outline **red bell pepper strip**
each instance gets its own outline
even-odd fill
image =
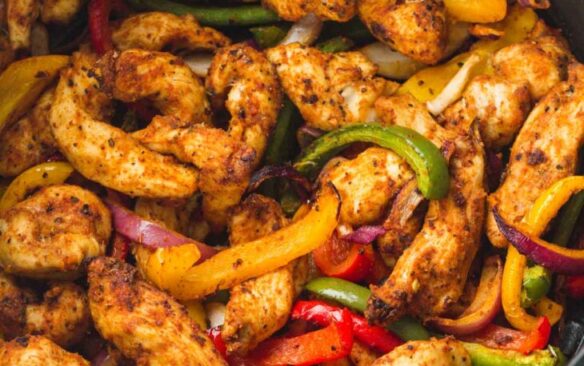
[[[225,358],[226,358],[226,346],[224,341],[221,335],[221,330],[220,326],[216,326],[208,329],[207,334],[212,341],[215,346],[215,347],[220,354]]]
[[[345,309],[336,309],[327,316],[328,324],[325,328],[298,336],[289,338],[280,338],[270,339],[262,343],[244,359],[230,359],[230,364],[243,365],[265,366],[280,365],[313,365],[329,361],[334,361],[349,355],[353,344],[351,313]]]
[[[364,317],[351,312],[349,312],[351,317],[354,337],[368,346],[380,351],[385,354],[389,352],[399,345],[403,344],[402,340],[392,333],[384,328],[379,326],[370,325]],[[315,323],[321,326],[327,326],[331,321],[331,314],[335,314],[344,309],[330,305],[322,301],[298,301],[293,308],[291,315],[292,319],[300,319]]]
[[[549,321],[546,317],[541,317],[538,321],[536,328],[531,331],[527,332],[520,331],[491,324],[480,331],[472,335],[461,337],[462,340],[469,342],[478,343],[491,348],[517,351],[528,354],[535,350],[542,349],[548,344],[551,331],[551,325]]]
[[[584,275],[573,275],[567,277],[566,286],[567,291],[568,295],[572,298],[581,299],[579,298],[584,298]]]
[[[88,24],[92,46],[97,54],[101,55],[112,49],[113,49],[111,30],[109,26],[109,17],[112,6],[111,0],[90,0],[88,7]]]
[[[357,244],[341,238],[335,233],[325,244],[313,251],[313,257],[316,265],[322,273],[329,277],[341,278],[353,282],[360,282],[369,276],[373,269],[375,261],[374,252],[371,244]]]

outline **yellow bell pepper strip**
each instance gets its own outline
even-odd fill
[[[530,315],[521,307],[521,293],[524,273],[527,263],[527,258],[519,253],[517,249],[513,246],[509,246],[503,277],[503,283],[502,302],[505,315],[508,321],[516,328],[522,330],[531,330],[536,326],[537,318]],[[535,237],[540,236],[545,230],[548,224],[556,215],[562,206],[568,201],[571,196],[584,188],[584,177],[577,176],[563,179],[557,182],[550,187],[537,199],[524,219],[529,231],[529,234]],[[551,323],[552,321],[557,316],[547,315]],[[549,302],[547,307],[545,306],[539,307],[543,311],[549,307]],[[553,309],[557,312],[557,305]]]
[[[538,20],[537,14],[531,9],[527,9],[519,6],[515,6],[510,9],[508,16],[501,23],[501,27],[504,31],[504,35],[497,40],[482,40],[475,43],[469,52],[462,53],[444,64],[423,69],[412,76],[398,89],[397,94],[403,94],[410,93],[421,102],[426,102],[436,97],[460,69],[465,61],[474,53],[478,53],[481,57],[481,63],[474,67],[470,79],[474,76],[482,74],[492,74],[492,70],[489,65],[488,58],[498,50],[511,44],[519,42],[526,39]]]
[[[177,285],[169,289],[172,294],[179,299],[198,299],[221,289],[229,288],[246,280],[274,270],[301,256],[306,255],[326,242],[338,224],[338,212],[340,205],[340,198],[332,185],[326,185],[320,191],[311,209],[305,216],[282,229],[260,239],[239,245],[235,248],[229,248],[220,252],[206,261],[189,269]]]
[[[69,56],[48,55],[50,56],[40,56],[27,58],[10,64],[6,70],[0,75],[0,106],[0,133],[7,126],[22,116],[25,112],[29,110],[44,90],[48,87],[58,74],[59,70],[66,66],[69,61]]]
[[[37,165],[25,171],[15,178],[8,187],[0,200],[0,211],[7,210],[23,199],[29,194],[40,187],[63,183],[71,174],[74,170],[70,164],[65,162],[49,162]]]

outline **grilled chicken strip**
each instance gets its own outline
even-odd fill
[[[293,262],[277,270],[234,286],[231,290],[231,296],[226,308],[225,317],[225,322],[222,329],[222,336],[227,346],[228,353],[244,354],[272,335],[284,325],[288,319],[296,293],[294,283],[294,268],[297,263]],[[232,246],[257,239],[273,232],[287,225],[288,221],[278,203],[270,198],[255,194],[250,196],[235,209],[229,223],[230,241]]]
[[[557,85],[535,106],[524,124],[512,148],[504,179],[498,190],[489,196],[489,213],[487,217],[487,234],[492,244],[499,247],[505,247],[508,243],[499,230],[492,214],[492,209],[497,207],[500,215],[509,223],[519,223],[542,192],[558,180],[574,174],[578,165],[579,150],[584,140],[584,65],[574,63],[570,68],[570,79]]]
[[[57,153],[57,146],[52,134],[48,119],[53,100],[53,93],[54,89],[50,89],[43,94],[29,113],[19,120],[5,129],[0,136],[0,176],[17,176],[25,170],[35,165],[45,161],[50,157]]]
[[[445,56],[448,36],[448,30],[446,18],[446,12],[443,2],[438,0],[403,1],[395,0],[358,0],[358,14],[375,38],[415,60],[428,64],[436,63]]]
[[[77,186],[69,185],[57,185],[44,188],[29,198],[0,213],[0,266],[8,273],[39,279],[71,279],[81,275],[87,260],[104,254],[111,232],[111,221],[110,212],[95,194]]]
[[[71,164],[84,176],[105,186],[133,196],[141,196],[155,198],[182,198],[189,197],[196,191],[198,183],[198,171],[175,162],[173,158],[151,151],[121,130],[104,121],[111,117],[111,108],[110,99],[104,91],[104,76],[101,68],[97,67],[95,57],[85,53],[74,53],[73,58],[73,65],[63,71],[55,93],[55,99],[51,109],[50,120],[51,128],[60,150]]]
[[[230,40],[215,29],[200,26],[196,19],[191,15],[178,16],[171,13],[157,12],[139,13],[125,19],[112,33],[112,41],[117,49],[124,50],[136,48],[153,51],[160,51],[164,49],[179,50],[214,50],[229,45]]]
[[[267,50],[268,59],[275,65],[282,84],[283,89],[300,111],[308,126],[328,131],[353,123],[374,121],[376,117],[373,105],[376,99],[385,92],[386,81],[382,78],[374,77],[378,68],[359,52],[324,53],[317,49],[295,44],[281,45]]]
[[[155,288],[148,283],[138,278],[137,270],[130,265],[110,257],[101,257],[92,261],[89,267],[89,301],[90,309],[96,328],[103,338],[115,344],[125,356],[134,359],[137,365],[166,366],[178,365],[209,366],[226,364],[204,332],[189,317],[185,308],[166,293]]]
[[[77,354],[68,352],[61,348],[56,344],[44,337],[40,336],[26,336],[17,338],[7,343],[0,344],[0,364],[14,366],[89,366],[90,363]]]
[[[392,366],[405,365],[428,366],[471,366],[472,364],[470,356],[462,344],[451,337],[447,337],[442,339],[437,339],[433,338],[427,341],[410,341],[396,348],[389,353],[378,359],[374,362],[372,366]]]
[[[356,6],[357,0],[262,0],[262,5],[273,10],[281,18],[287,21],[296,21],[309,13],[313,13],[319,17],[326,20],[330,20],[338,22],[345,22],[351,19],[356,13]]]
[[[453,306],[462,294],[470,266],[480,244],[480,238],[484,217],[486,194],[484,184],[484,153],[476,125],[468,134],[461,134],[455,139],[456,149],[451,159],[450,168],[451,181],[448,195],[444,199],[430,201],[423,228],[398,260],[392,273],[382,286],[373,286],[366,313],[367,318],[374,323],[387,325],[396,320],[407,312],[423,319],[429,316],[443,314]]]

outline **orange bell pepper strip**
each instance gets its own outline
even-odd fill
[[[248,279],[267,273],[285,265],[295,259],[307,254],[325,243],[332,234],[338,223],[338,212],[340,205],[340,198],[332,185],[326,185],[321,190],[316,200],[307,214],[290,225],[262,238],[223,250],[206,261],[187,270],[185,274],[177,285],[168,289],[177,299],[197,299],[221,289],[229,288]]]

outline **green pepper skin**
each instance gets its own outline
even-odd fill
[[[313,142],[294,165],[299,172],[313,178],[323,165],[333,156],[349,144],[356,142],[367,142],[374,143],[382,147],[390,149],[405,159],[416,173],[418,187],[423,196],[429,199],[441,199],[447,195],[449,188],[449,182],[448,165],[438,148],[430,141],[415,131],[401,126],[389,126],[385,127],[378,124],[360,124],[352,125],[335,130],[324,135]]]
[[[478,344],[461,342],[471,357],[473,366],[559,366],[565,364],[565,358],[557,348],[550,347],[546,350],[541,350],[535,351],[528,355],[525,355],[519,352],[513,351],[492,349]]]
[[[350,39],[342,36],[338,36],[317,44],[316,47],[322,51],[328,53],[333,53],[347,51],[354,46],[354,42]]]
[[[170,12],[179,15],[192,14],[202,25],[217,26],[240,26],[266,24],[274,23],[280,20],[277,14],[259,5],[247,5],[232,7],[218,7],[196,6],[187,5],[167,0],[128,0],[127,2],[134,8],[141,10]]]
[[[287,30],[283,26],[271,25],[269,26],[253,27],[249,29],[258,45],[263,49],[270,48],[275,46],[287,35]]]
[[[328,277],[321,277],[313,280],[308,283],[305,288],[309,291],[321,297],[335,301],[352,309],[363,313],[367,306],[367,301],[370,295],[370,290],[364,287],[348,281],[336,278]]]

